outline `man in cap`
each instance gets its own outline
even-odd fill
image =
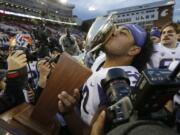
[[[160,41],[160,32],[157,27],[153,27],[150,32],[150,37],[154,45],[158,44]]]
[[[151,43],[145,30],[138,25],[132,24],[127,24],[115,29],[114,33],[112,35],[108,41],[107,41],[103,47],[103,49],[106,55],[106,58],[104,62],[97,72],[93,72],[93,73],[88,79],[85,83],[81,90],[82,97],[80,106],[81,118],[89,127],[96,112],[100,106],[106,104],[106,96],[103,89],[101,85],[101,80],[105,78],[107,73],[110,69],[117,68],[123,69],[127,73],[129,77],[131,87],[136,85],[135,84],[139,76],[139,72],[145,67],[147,61],[148,61],[151,54],[151,49],[152,45],[148,45],[148,43],[152,44]],[[73,107],[77,101],[79,94],[77,89],[74,90],[74,96],[70,96],[69,94],[64,91],[58,95],[59,101],[58,103],[59,107],[59,112],[64,113],[74,114],[74,110]],[[80,131],[75,128],[71,130],[75,133],[81,134],[82,130]],[[68,126],[70,124],[67,120]],[[78,125],[79,120],[76,124]]]

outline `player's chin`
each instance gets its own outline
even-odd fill
[[[169,43],[170,41],[170,39],[166,39],[162,40],[162,43]]]

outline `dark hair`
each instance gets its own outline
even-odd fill
[[[148,32],[147,37],[147,38],[144,46],[142,47],[141,48],[141,52],[139,54],[135,56],[133,60],[131,65],[137,68],[137,69],[140,73],[146,66],[146,63],[149,61],[152,54],[153,48],[153,44],[151,40],[150,39],[150,35]]]
[[[163,26],[161,30],[161,35],[162,33],[162,32],[165,28],[170,26],[174,28],[175,32],[178,33],[178,25],[177,24],[172,22],[169,22],[167,23]]]

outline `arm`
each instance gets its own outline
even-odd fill
[[[94,122],[92,126],[90,135],[103,135],[104,133],[103,134],[104,129],[103,131],[105,120],[105,115],[106,115],[105,111],[102,111],[99,115],[95,122]]]
[[[23,102],[24,102],[24,95],[22,91],[26,83],[27,75],[26,66],[27,62],[26,56],[20,52],[18,51],[8,57],[8,67],[7,82],[7,86],[5,90],[4,95],[0,97],[0,113],[1,113]]]
[[[35,91],[35,102],[37,101],[41,94],[43,90],[46,86],[46,84],[48,76],[49,75],[51,70],[50,65],[46,60],[42,60],[38,62],[37,69],[39,73],[39,76],[38,85]]]

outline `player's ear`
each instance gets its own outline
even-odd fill
[[[129,49],[128,54],[128,55],[133,56],[134,56],[140,53],[141,49],[141,48],[135,45],[134,45]]]

